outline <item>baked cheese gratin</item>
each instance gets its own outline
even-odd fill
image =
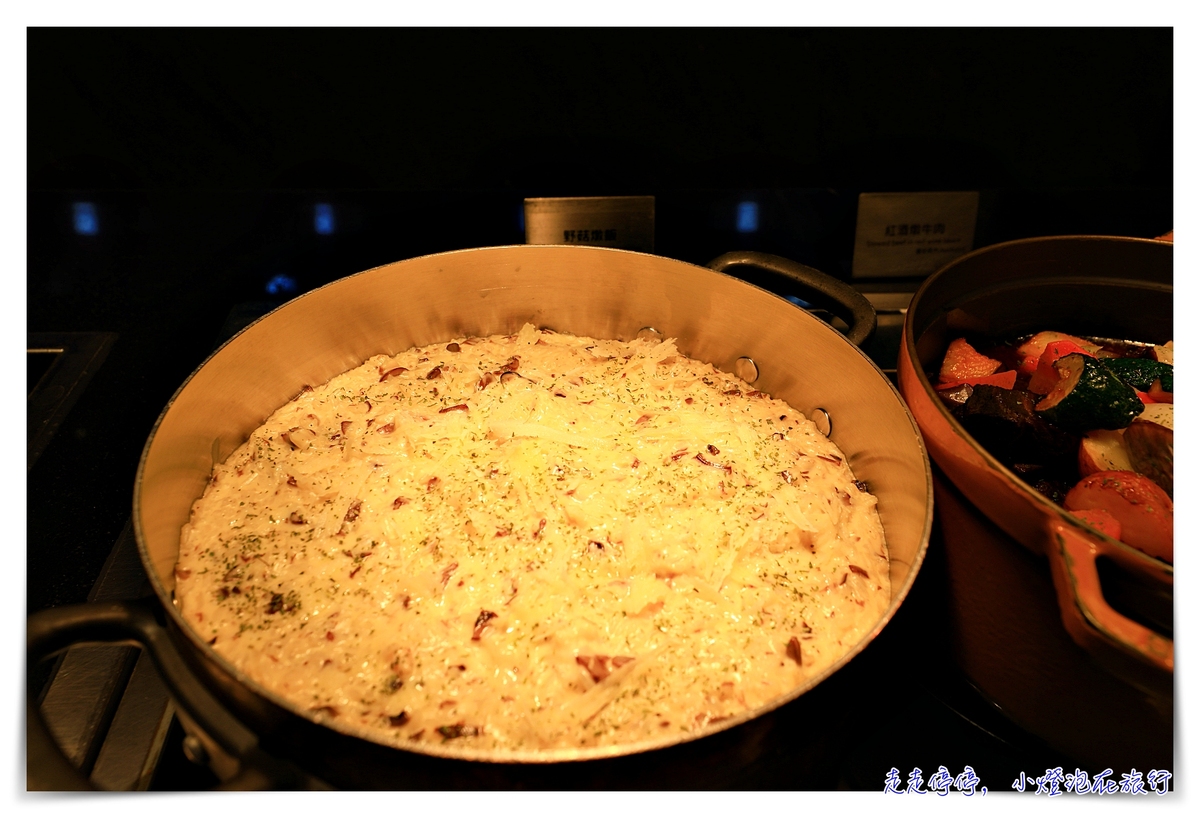
[[[182,534],[175,595],[183,617],[216,651],[257,682],[310,713],[385,743],[450,742],[517,750],[606,746],[685,736],[789,692],[845,655],[881,619],[890,601],[888,557],[874,498],[854,476],[839,449],[794,409],[712,366],[684,357],[671,340],[622,342],[571,336],[525,326],[515,335],[467,338],[378,357],[303,393],[276,412],[214,471]]]

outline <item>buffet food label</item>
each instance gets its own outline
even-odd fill
[[[655,198],[651,196],[615,196],[599,197],[526,198],[524,202],[526,244],[576,244],[617,248],[645,252],[653,252],[655,227]]]
[[[973,249],[979,201],[978,191],[952,191],[947,192],[879,193],[861,193],[859,197],[852,271],[853,278],[925,276]]]

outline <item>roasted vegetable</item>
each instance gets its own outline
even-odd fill
[[[1098,429],[1118,429],[1126,427],[1143,410],[1143,404],[1132,387],[1124,383],[1098,360],[1076,352],[1061,358],[1053,364],[1059,376],[1059,381],[1036,408],[1047,420],[1066,429],[1081,432]]]
[[[1141,391],[1148,391],[1157,380],[1160,384],[1162,392],[1173,392],[1173,365],[1144,358],[1114,358],[1103,360],[1104,365],[1124,382]]]
[[[951,342],[944,357],[939,373],[939,381],[943,383],[964,383],[972,379],[991,375],[1000,368],[1001,362],[978,352],[962,337]]]
[[[1152,404],[1144,407],[1137,419],[1152,422],[1173,430],[1173,404]]]
[[[1151,417],[1147,418],[1142,416],[1135,419],[1124,435],[1133,470],[1149,477],[1169,495],[1173,496],[1173,421],[1165,425],[1152,419],[1160,413],[1151,413]],[[1172,404],[1161,404],[1169,407]]]
[[[1078,463],[1081,477],[1100,471],[1130,471],[1134,470],[1122,431],[1106,430],[1095,430],[1085,433],[1080,443]]]
[[[1047,395],[1059,381],[1059,375],[1053,364],[1061,358],[1069,354],[1079,353],[1092,357],[1091,353],[1081,347],[1073,341],[1064,339],[1050,342],[1046,346],[1038,362],[1037,368],[1029,381],[1029,390],[1040,395]]]
[[[1017,350],[1019,360],[1018,371],[1031,375],[1036,371],[1042,355],[1048,344],[1058,341],[1068,341],[1077,345],[1089,353],[1094,354],[1099,351],[1100,347],[1081,338],[1061,332],[1047,331],[1038,333],[1020,345]]]
[[[1173,558],[1173,502],[1164,491],[1148,477],[1131,471],[1103,471],[1086,476],[1068,492],[1063,504],[1066,509],[1072,512],[1100,509],[1109,513],[1120,523],[1122,541],[1152,556],[1171,562]]]
[[[1038,415],[1034,407],[1036,397],[1029,392],[985,385],[974,386],[971,396],[963,407],[960,419],[969,432],[989,451],[1007,465],[1022,464],[1037,464],[1048,466],[1053,470],[1073,469],[1079,445],[1079,436],[1053,426]]]
[[[938,383],[939,388],[966,385],[987,385],[1001,387],[1007,389],[1014,389],[1018,374],[1014,369],[1006,372],[968,378],[962,380]]]
[[[1151,385],[1148,391],[1148,395],[1153,402],[1162,403],[1173,404],[1173,392],[1164,388],[1163,384],[1156,379]]]
[[[1112,514],[1102,509],[1097,508],[1082,510],[1072,511],[1073,516],[1083,520],[1102,533],[1115,539],[1121,540],[1122,531],[1120,523]]]

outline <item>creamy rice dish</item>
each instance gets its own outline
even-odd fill
[[[383,743],[428,742],[527,750],[615,745],[687,735],[791,691],[841,658],[875,627],[891,603],[888,557],[874,496],[853,475],[842,452],[795,409],[706,364],[685,358],[671,340],[620,342],[559,334],[526,325],[517,335],[464,338],[377,357],[302,394],[276,412],[219,466],[182,532],[175,596],[182,616],[219,654],[265,687],[333,725],[344,724]]]

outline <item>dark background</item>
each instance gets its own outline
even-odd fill
[[[522,242],[521,203],[525,195],[655,195],[658,253],[700,263],[730,249],[765,249],[848,277],[857,194],[862,191],[967,189],[983,191],[977,245],[1023,236],[1078,232],[1152,236],[1172,228],[1172,31],[1168,29],[770,29],[485,29],[283,30],[31,29],[28,33],[28,330],[109,331],[120,335],[102,372],[30,475],[30,570],[58,577],[30,591],[30,610],[81,599],[129,512],[130,491],[141,445],[170,394],[213,348],[236,305],[274,303],[342,275],[407,257],[454,248]],[[762,227],[752,235],[734,231],[734,205],[748,197],[760,202]],[[94,204],[99,232],[81,236],[72,227],[76,202]],[[313,232],[314,203],[333,205],[338,229],[329,236]],[[295,289],[268,293],[265,284],[283,273]],[[83,542],[73,527],[85,520],[96,542]]]

